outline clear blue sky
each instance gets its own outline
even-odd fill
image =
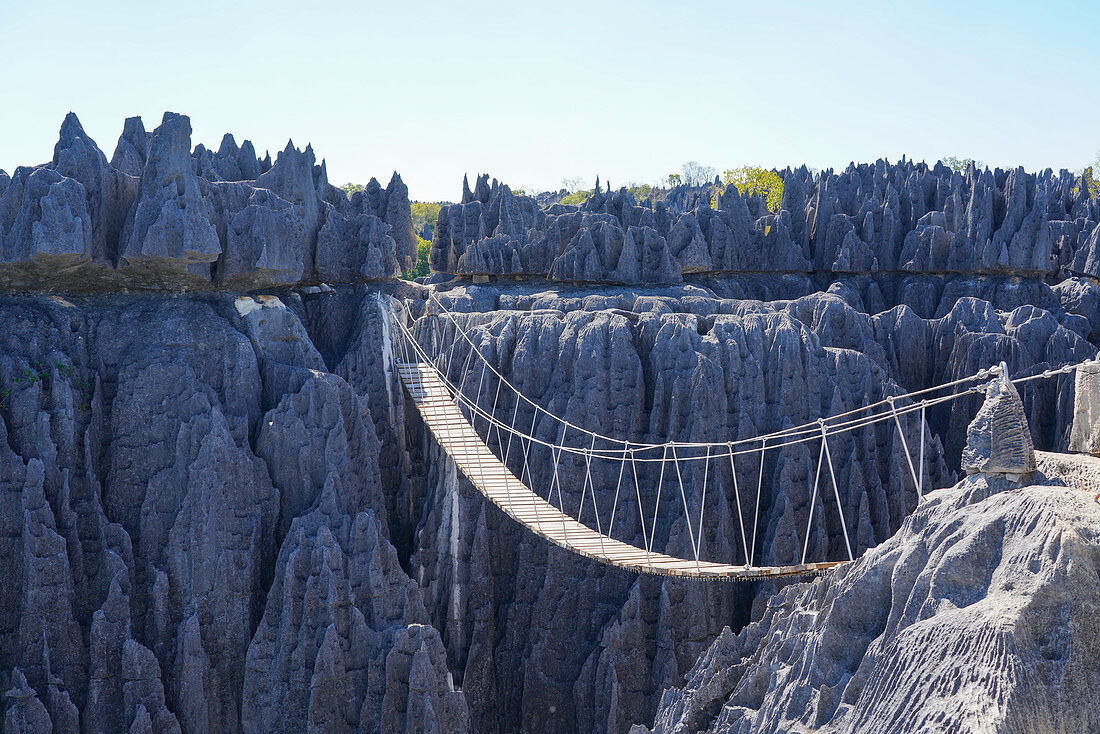
[[[991,164],[1077,169],[1091,162],[1100,146],[1100,10],[1094,2],[971,2],[627,2],[325,2],[36,2],[0,0],[0,42],[6,62],[0,91],[0,169],[49,160],[63,116],[72,109],[109,157],[127,116],[139,114],[151,130],[166,109],[191,115],[195,142],[215,147],[226,130],[274,153],[290,138],[327,159],[331,182],[383,180],[398,169],[417,200],[457,199],[463,173],[486,172],[519,188],[557,188],[567,176],[600,177],[613,183],[653,182],[691,159],[720,168],[740,165],[841,167],[853,160],[971,156]]]

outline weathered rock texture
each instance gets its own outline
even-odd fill
[[[656,716],[654,732],[904,731],[909,732],[971,731],[1030,732],[1045,730],[1091,731],[1100,727],[1100,711],[1092,694],[1100,680],[1095,660],[1100,653],[1100,585],[1100,508],[1088,493],[1039,477],[1035,485],[1019,489],[1005,478],[975,473],[955,487],[934,493],[907,521],[898,534],[849,567],[809,584],[789,587],[769,601],[760,619],[736,634],[725,629],[687,677],[686,686],[665,692]]]
[[[83,130],[74,113],[66,116],[51,163],[17,168],[10,178],[0,171],[0,287],[33,290],[53,288],[78,291],[107,287],[191,289],[219,286],[246,288],[326,282],[353,283],[389,279],[412,266],[416,256],[407,188],[395,172],[386,189],[375,180],[349,200],[343,191],[329,184],[324,163],[317,165],[311,147],[300,152],[291,142],[275,161],[259,160],[249,140],[239,147],[227,133],[216,153],[199,144],[192,151],[190,120],[185,116],[167,112],[160,126],[148,134],[139,118],[128,119],[110,162]]]
[[[985,387],[985,401],[967,431],[967,443],[962,455],[962,469],[968,473],[978,473],[1000,475],[1016,480],[1034,471],[1036,466],[1032,440],[1018,392],[1006,373],[1006,368],[1000,364],[998,376]]]
[[[858,565],[813,587],[712,584],[636,577],[549,547],[482,500],[434,444],[397,382],[379,292],[403,298],[423,340],[438,336],[446,323],[421,286],[387,280],[413,255],[407,191],[398,177],[349,196],[331,186],[311,150],[289,146],[272,161],[227,135],[215,151],[191,146],[188,119],[170,113],[154,132],[129,119],[110,163],[69,116],[51,162],[0,179],[0,583],[1,731],[554,731],[625,732],[636,724],[667,726],[678,694],[657,712],[663,690],[686,685],[738,629],[763,630],[796,598],[804,606],[867,575],[844,599],[889,595],[890,573]],[[531,276],[531,283],[441,286],[435,292],[504,374],[537,403],[577,424],[636,441],[745,438],[966,376],[1001,361],[1015,377],[1094,357],[1100,340],[1100,290],[1087,269],[1098,204],[1073,193],[1073,177],[970,171],[965,176],[906,163],[853,167],[842,174],[790,171],[780,212],[726,190],[711,209],[709,191],[679,189],[653,207],[603,190],[580,207],[544,207],[484,178],[440,214],[432,257],[438,271]],[[745,517],[760,516],[751,552],[758,563],[787,563],[801,553],[811,516],[810,557],[845,558],[842,520],[857,551],[907,555],[911,595],[953,600],[991,585],[979,563],[1013,569],[1017,552],[1052,526],[1045,499],[1017,500],[989,478],[966,480],[983,513],[943,499],[920,506],[896,428],[885,423],[834,440],[840,507],[812,499],[813,444],[768,451],[759,503],[752,492],[761,464],[752,456],[734,462]],[[967,428],[983,401],[975,394],[902,423],[914,455],[924,439],[924,486],[950,486],[962,470]],[[1027,416],[1035,448],[1065,450],[1076,415],[1072,376],[1024,382],[1011,414]],[[711,465],[701,551],[714,560],[744,559],[729,463]],[[1017,584],[1021,625],[1066,594],[1061,579],[1086,573],[1029,550],[1042,572]],[[687,556],[691,538],[675,495],[664,494],[654,542],[661,551]],[[767,715],[804,722],[801,705],[843,713],[838,668],[831,679]],[[1060,666],[1080,685],[1076,654],[1046,641],[1014,650],[1025,667]],[[566,504],[578,505],[586,467],[566,460],[560,468]],[[879,616],[827,639],[826,648],[856,655],[853,635],[871,634]],[[636,505],[620,504],[615,535],[640,542]],[[545,488],[553,469],[546,450],[533,450],[531,483]],[[797,628],[786,639],[785,660],[817,653]],[[657,471],[642,470],[638,484],[647,501],[656,501]],[[689,501],[701,500],[702,473],[682,476]],[[596,486],[612,486],[618,467],[595,463]],[[535,415],[534,433],[556,441],[555,427]],[[1048,233],[1058,265],[1039,268]],[[462,345],[451,360],[455,378],[469,351]],[[1054,621],[1079,619],[1072,599]],[[951,628],[970,644],[970,617]],[[1057,280],[1085,252],[1080,274]],[[66,292],[16,296],[13,287]],[[516,423],[531,426],[532,412],[521,405]]]
[[[840,173],[830,169],[813,176],[806,168],[781,171],[785,190],[778,210],[770,213],[759,197],[742,197],[732,185],[723,190],[675,189],[655,204],[636,202],[625,188],[615,193],[599,189],[581,206],[550,205],[541,208],[535,198],[513,195],[508,187],[480,176],[472,192],[464,181],[462,202],[441,209],[435,230],[431,260],[432,270],[463,275],[539,276],[562,282],[677,283],[683,275],[711,273],[926,274],[972,274],[1044,277],[1065,271],[1100,277],[1099,209],[1079,177],[1066,171],[1029,174],[1022,169],[955,172],[940,162],[933,167],[903,159],[900,163],[853,164]]]
[[[1097,455],[1100,454],[1100,365],[1093,364],[1077,370],[1075,377],[1074,402],[1074,414],[1069,443],[1069,450]]]
[[[987,387],[985,401],[970,427],[963,466],[972,472],[960,485],[933,493],[894,536],[854,563],[814,583],[789,587],[768,602],[761,618],[735,636],[727,628],[695,666],[682,689],[666,691],[656,716],[654,732],[732,731],[775,732],[804,728],[819,731],[1033,731],[1047,729],[1090,730],[1100,725],[1100,708],[1081,698],[1100,681],[1100,673],[1090,661],[1100,652],[1100,587],[1093,583],[1100,571],[1100,508],[1082,488],[1036,472],[1035,456],[1018,395],[1003,371]],[[1094,479],[1100,460],[1057,458],[1045,464],[1077,484],[1081,472],[1064,472],[1064,464],[1082,464]],[[1014,489],[1024,473],[1031,486]]]
[[[468,705],[447,671],[445,651],[415,583],[401,567],[391,542],[379,462],[379,444],[367,399],[327,368],[300,319],[300,298],[175,298],[102,295],[75,302],[53,297],[5,298],[0,306],[0,381],[3,385],[0,430],[0,551],[6,592],[0,605],[0,688],[7,693],[4,731],[369,731],[468,730]]]

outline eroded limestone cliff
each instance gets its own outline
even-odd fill
[[[1010,580],[1021,626],[1062,623],[1093,601],[1082,592],[1060,607],[1061,584],[1083,580],[1086,551],[1058,535],[1073,509],[1049,488],[976,497],[972,478],[966,500],[918,504],[897,432],[889,426],[839,438],[834,446],[844,519],[867,561],[812,585],[718,584],[634,576],[549,547],[481,499],[434,444],[394,375],[378,293],[403,298],[425,339],[441,324],[429,291],[455,312],[493,362],[534,401],[573,422],[638,441],[723,440],[799,424],[873,400],[955,379],[1004,360],[1015,376],[1095,356],[1100,340],[1100,292],[1091,277],[1098,207],[1068,174],[967,171],[883,163],[816,175],[789,170],[779,212],[727,189],[712,208],[708,197],[682,188],[654,207],[603,191],[580,207],[542,206],[484,178],[440,214],[433,253],[434,287],[392,279],[414,254],[407,191],[399,176],[349,197],[329,184],[311,149],[289,146],[272,161],[227,135],[216,152],[191,144],[188,118],[170,113],[153,133],[129,119],[110,162],[70,115],[50,163],[0,175],[0,576],[0,689],[6,693],[1,731],[628,731],[632,725],[702,728],[740,721],[863,721],[856,687],[839,688],[860,666],[854,652],[890,610],[891,576],[908,559],[907,595],[952,600],[916,582],[926,577],[973,595],[981,565],[964,552],[978,543]],[[794,446],[766,455],[756,554],[766,562],[788,562],[811,513],[812,452]],[[978,396],[927,412],[925,486],[952,486],[960,474],[967,426],[981,404]],[[1029,382],[1020,395],[1036,449],[1064,450],[1073,417],[1073,377]],[[721,501],[702,541],[705,554],[741,561],[730,471],[709,485]],[[737,687],[775,674],[777,661],[814,658],[825,672],[733,708]],[[1084,685],[1075,654],[1036,638],[1014,650],[1025,666],[1055,666]],[[808,611],[835,597],[867,615],[861,628],[809,624]],[[750,678],[734,661],[769,628],[784,658],[760,659]],[[656,531],[661,551],[688,554],[683,517],[666,511]],[[810,537],[814,552],[838,558],[843,544],[836,518]],[[916,677],[932,662],[883,650],[873,659]],[[577,502],[584,468],[563,466],[567,501]],[[1013,547],[1039,564],[1025,584]],[[743,486],[755,484],[757,463],[735,465]],[[976,615],[954,628],[962,641],[982,618]],[[638,517],[623,513],[622,532],[638,534]],[[686,490],[698,498],[703,477],[687,475]],[[914,420],[905,429],[914,449],[922,433]],[[474,284],[464,276],[523,276]],[[535,454],[535,482],[551,469]]]

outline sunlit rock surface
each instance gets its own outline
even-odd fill
[[[1051,476],[1036,475],[1034,485],[1018,488],[1005,478],[975,473],[954,487],[933,493],[895,536],[850,566],[809,584],[790,587],[769,601],[761,619],[735,634],[726,629],[688,674],[685,687],[664,692],[656,717],[654,732],[905,731],[974,731],[1027,732],[1046,730],[1090,731],[1100,726],[1100,709],[1091,693],[1100,682],[1095,660],[1100,651],[1100,585],[1100,509],[1088,491],[1060,485],[1058,461],[1043,466]]]
[[[1006,368],[1001,364],[996,377],[984,388],[985,399],[975,418],[967,429],[967,443],[962,456],[962,468],[965,472],[1001,475],[1017,480],[1035,470],[1035,457],[1029,428],[1018,392],[1006,373]]]
[[[810,517],[809,556],[846,558],[841,522],[866,560],[808,587],[638,578],[547,546],[483,500],[434,444],[396,379],[381,295],[402,298],[424,343],[444,332],[443,304],[494,364],[539,405],[581,425],[636,441],[743,439],[960,378],[1003,362],[1014,379],[1095,357],[1100,339],[1100,293],[1091,273],[1098,207],[1070,174],[954,171],[904,161],[820,173],[790,169],[778,211],[734,190],[676,189],[654,204],[603,189],[580,206],[543,206],[481,176],[436,223],[433,288],[392,279],[414,257],[407,190],[398,176],[346,196],[308,146],[261,157],[249,142],[225,136],[215,150],[193,144],[188,118],[170,113],[155,130],[129,119],[109,161],[69,115],[49,163],[0,174],[0,599],[1,731],[627,731],[632,727],[843,727],[901,720],[896,681],[917,681],[927,727],[988,715],[1011,731],[1019,717],[1095,729],[1087,705],[1069,714],[1061,701],[1087,698],[1089,641],[1089,508],[1049,487],[1004,491],[1009,481],[977,474],[920,505],[903,444],[893,423],[831,438],[841,505],[811,500],[815,444],[768,450],[757,504],[758,457],[735,459],[744,516],[760,518],[754,541],[742,541],[729,462],[711,465],[701,552],[714,560],[743,562],[747,542],[758,563],[788,563],[802,553]],[[1085,377],[1063,374],[1026,383],[981,426],[1026,417],[1035,449],[1061,451],[1093,434]],[[968,429],[984,398],[970,395],[901,421],[913,460],[924,449],[924,489],[952,486],[963,473]],[[658,550],[688,556],[691,542],[677,496],[665,492],[654,537]],[[1079,491],[1096,477],[1038,455],[1041,471]],[[560,468],[565,503],[578,504],[586,467],[566,460]],[[1016,457],[978,470],[1017,474],[1028,460],[989,441],[977,455]],[[636,504],[618,507],[616,536],[641,542]],[[533,450],[531,483],[544,487],[554,467],[546,450]],[[701,500],[703,473],[684,473],[685,497]],[[598,487],[613,486],[618,466],[593,465]],[[654,502],[658,475],[642,472],[639,490]],[[556,427],[534,415],[534,433],[553,443]],[[448,370],[457,380],[469,348],[460,344]],[[990,675],[972,679],[971,648]],[[521,406],[516,421],[531,427],[532,411]]]
[[[0,287],[27,290],[60,289],[74,291],[126,288],[162,290],[204,289],[216,286],[241,289],[325,282],[357,283],[391,279],[413,266],[416,257],[407,187],[395,172],[385,189],[374,179],[352,198],[328,182],[324,161],[318,164],[311,146],[300,151],[290,142],[272,164],[269,155],[261,161],[249,140],[238,146],[232,135],[226,135],[216,153],[199,144],[192,148],[190,119],[168,111],[160,125],[148,133],[139,118],[128,118],[110,162],[84,131],[74,113],[65,118],[51,162],[0,174]]]

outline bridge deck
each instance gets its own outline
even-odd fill
[[[636,572],[710,579],[744,580],[799,575],[824,571],[837,566],[840,562],[826,562],[774,567],[750,567],[676,558],[636,547],[600,534],[563,513],[526,486],[491,452],[467,420],[430,364],[405,362],[398,365],[399,375],[427,425],[439,443],[478,490],[507,514],[536,534],[568,550],[604,563]]]

